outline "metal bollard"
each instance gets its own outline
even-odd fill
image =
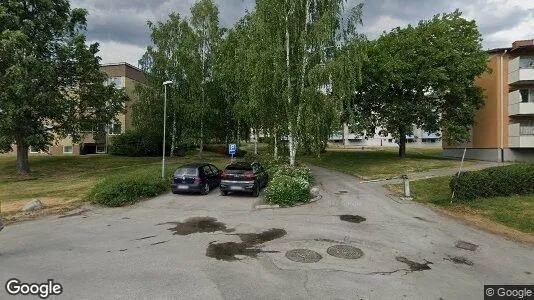
[[[410,183],[409,179],[407,175],[403,175],[402,177],[404,185],[404,193],[405,197],[411,197],[410,184]]]

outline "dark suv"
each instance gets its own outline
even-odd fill
[[[268,175],[265,169],[258,163],[237,162],[230,165],[228,165],[221,175],[220,189],[221,195],[225,196],[230,192],[247,192],[258,198],[261,188],[266,187],[268,182]]]
[[[221,171],[215,165],[204,163],[198,163],[194,164],[190,164],[182,166],[175,171],[172,186],[172,192],[176,194],[180,192],[199,192],[203,195],[208,194],[210,190],[219,186]]]

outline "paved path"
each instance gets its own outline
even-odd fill
[[[65,292],[60,299],[324,299],[483,299],[483,284],[532,284],[534,280],[534,247],[515,243],[458,223],[415,203],[388,198],[388,192],[378,185],[359,184],[354,177],[314,167],[324,197],[319,202],[295,208],[270,210],[253,210],[253,198],[241,196],[220,197],[216,190],[206,197],[190,195],[164,195],[131,207],[115,209],[93,208],[89,211],[63,218],[54,216],[6,227],[0,235],[0,285],[9,278],[16,277],[25,282],[44,282],[50,277],[63,285]],[[364,257],[351,260],[330,256],[326,250],[333,245],[347,245],[361,248]],[[285,258],[286,250],[309,249],[321,254],[322,259],[315,263],[298,263]],[[343,222],[339,216],[344,214],[364,217],[365,221],[358,223]],[[475,251],[464,250],[454,246],[459,240],[478,245]],[[204,221],[184,224],[191,217],[216,217],[217,222]],[[263,235],[242,235],[248,233],[260,233],[273,228],[286,230],[272,230]],[[3,289],[0,293],[0,299],[10,299]],[[243,255],[231,256],[233,250]],[[200,233],[194,231],[213,231]]]

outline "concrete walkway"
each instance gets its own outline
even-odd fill
[[[314,167],[323,198],[314,204],[287,209],[253,210],[254,199],[246,196],[220,197],[217,190],[206,196],[167,194],[131,207],[115,209],[91,207],[86,211],[61,218],[54,216],[6,227],[0,235],[0,282],[3,286],[8,279],[15,277],[25,282],[44,282],[50,278],[62,284],[65,292],[59,299],[359,299],[482,299],[484,284],[532,284],[534,280],[534,247],[515,243],[502,238],[458,223],[415,203],[387,197],[388,191],[377,185],[359,184],[354,177]],[[353,246],[362,250],[363,256],[355,260],[333,257],[333,245]],[[319,256],[296,255],[292,258],[318,262],[303,263],[290,260],[285,254],[294,249],[314,250]],[[341,254],[359,254],[345,247]],[[3,290],[0,299],[11,299]],[[213,217],[195,220],[191,217]]]

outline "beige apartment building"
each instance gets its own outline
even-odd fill
[[[495,49],[488,51],[490,55],[488,62],[491,71],[477,79],[477,84],[485,90],[485,106],[477,112],[476,123],[471,130],[471,141],[466,144],[452,146],[444,144],[444,157],[462,157],[465,148],[467,149],[465,158],[500,162],[509,161],[534,161],[534,40],[523,40],[514,42],[511,47]]]
[[[125,105],[125,114],[121,114],[117,116],[118,123],[109,124],[106,128],[106,133],[100,136],[96,136],[90,132],[86,133],[82,143],[77,144],[73,143],[72,139],[68,137],[64,139],[56,139],[47,152],[34,152],[30,147],[30,155],[72,155],[95,154],[103,154],[107,153],[107,148],[111,138],[115,135],[121,134],[133,128],[132,121],[132,105],[139,99],[135,89],[138,84],[146,84],[146,79],[143,71],[127,63],[118,63],[116,64],[105,64],[101,66],[101,70],[108,75],[108,84],[113,84],[118,88],[124,88],[125,92],[129,99]]]

